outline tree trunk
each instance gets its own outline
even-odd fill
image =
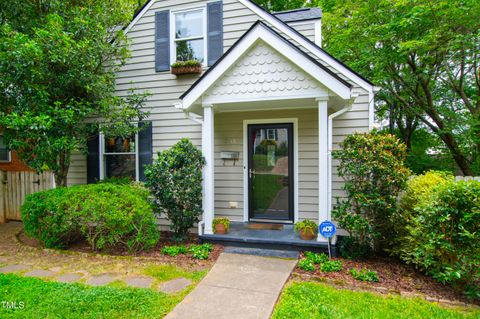
[[[70,152],[68,151],[63,151],[59,153],[58,164],[58,169],[54,171],[54,175],[56,187],[58,188],[63,187],[67,187],[67,178],[69,169],[70,161]]]

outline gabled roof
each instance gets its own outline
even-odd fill
[[[374,84],[364,77],[328,53],[278,17],[264,9],[262,7],[250,0],[237,0],[240,2],[274,27],[298,43],[327,64],[331,66],[344,76],[369,92],[374,92]],[[124,32],[128,33],[131,29],[150,8],[156,1],[162,1],[160,0],[149,0],[135,15],[131,23],[125,28]]]
[[[244,55],[244,53],[254,46],[257,41],[262,40],[274,48],[294,64],[325,86],[332,92],[344,99],[349,99],[351,96],[351,86],[348,82],[344,80],[287,40],[278,33],[261,21],[257,21],[222,57],[199,78],[180,98],[182,102],[181,108],[186,109],[190,108],[203,94],[209,90],[222,75]]]
[[[319,8],[301,8],[299,9],[289,10],[285,11],[275,12],[272,14],[279,19],[284,22],[294,22],[310,20],[318,20],[322,18],[322,10]]]

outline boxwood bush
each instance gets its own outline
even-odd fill
[[[156,223],[156,219],[148,199],[149,191],[140,185],[120,185],[108,183],[85,185],[54,189],[29,195],[21,209],[22,218],[26,234],[41,241],[49,248],[61,248],[66,247],[74,241],[81,238],[85,239],[94,251],[121,247],[133,251],[145,250],[156,245],[159,238],[159,233]]]
[[[443,283],[450,283],[464,291],[472,297],[480,298],[480,181],[464,181],[456,182],[450,179],[436,187],[428,199],[424,199],[422,203],[414,208],[415,214],[409,223],[406,235],[402,238],[405,243],[398,252],[399,256],[405,261],[415,265]]]
[[[170,222],[170,227],[174,234],[174,239],[178,241],[184,241],[188,236],[188,232],[199,220],[202,213],[202,169],[205,164],[205,160],[202,155],[201,151],[194,146],[188,139],[183,139],[170,148],[159,153],[157,158],[152,165],[148,166],[145,172],[146,180],[146,184],[154,198],[154,205],[156,213],[160,215],[164,215]]]
[[[406,190],[401,194],[397,211],[393,214],[392,219],[394,227],[394,231],[392,237],[393,244],[391,250],[396,255],[401,254],[402,251],[412,251],[416,247],[417,243],[409,239],[409,236],[411,227],[415,227],[416,219],[418,215],[418,209],[428,203],[433,195],[437,187],[453,180],[453,176],[449,173],[440,171],[429,171],[423,174],[413,177],[408,181]]]

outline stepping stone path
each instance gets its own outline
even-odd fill
[[[87,284],[94,286],[103,286],[108,284],[114,281],[116,278],[112,276],[107,274],[102,274],[104,275],[95,276],[91,278],[87,281]]]
[[[159,291],[161,291],[165,293],[173,294],[181,291],[186,288],[192,284],[192,281],[182,277],[183,278],[179,278],[171,280],[161,284],[159,287]]]
[[[59,276],[55,279],[59,282],[67,283],[74,282],[78,281],[81,277],[82,279],[82,275],[78,274],[64,274]]]
[[[125,279],[127,286],[139,288],[150,288],[153,281],[153,279],[149,277],[131,277]]]
[[[51,277],[56,274],[55,273],[51,271],[47,270],[31,270],[24,274],[24,276],[29,277]]]
[[[0,268],[0,273],[11,273],[26,270],[30,268],[24,265],[16,264],[18,265],[10,265]]]

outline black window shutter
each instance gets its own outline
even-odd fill
[[[155,13],[155,67],[157,72],[164,71],[170,71],[170,14],[169,9],[165,11],[160,11]]]
[[[97,135],[92,138],[87,140],[87,148],[88,152],[87,159],[87,183],[89,184],[96,183],[100,178],[100,169],[99,146],[99,136]]]
[[[139,126],[141,129],[138,134],[138,139],[139,143],[138,148],[139,154],[138,159],[139,157],[139,181],[145,181],[145,165],[150,165],[152,162],[153,149],[152,136],[152,122],[140,122]]]
[[[207,4],[208,28],[208,38],[207,42],[208,54],[208,66],[213,65],[223,54],[223,5],[221,0],[217,2],[212,2]]]

